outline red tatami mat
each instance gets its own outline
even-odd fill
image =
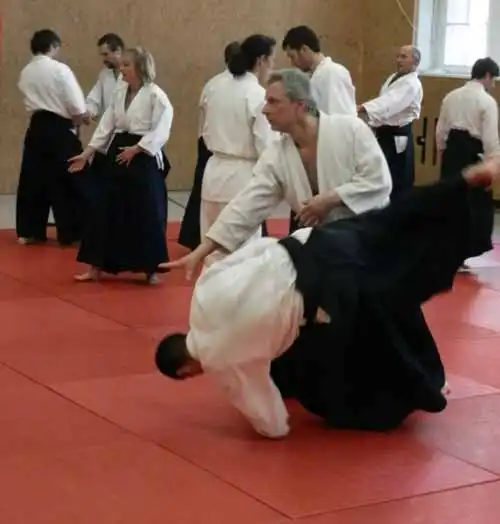
[[[258,438],[207,377],[179,384],[161,377],[153,366],[155,342],[166,333],[187,326],[191,287],[179,272],[168,273],[160,286],[148,288],[136,277],[110,278],[95,284],[74,283],[71,276],[82,268],[75,261],[75,251],[53,245],[18,247],[12,232],[3,230],[0,234],[0,460],[0,523],[13,524],[166,524],[276,524],[296,522],[307,524],[492,524],[498,522],[500,501],[500,248],[475,263],[475,275],[459,275],[453,292],[433,299],[424,310],[440,347],[452,390],[447,411],[436,415],[417,414],[395,433],[379,434],[332,431],[291,402],[290,407],[293,431],[288,439],[274,442]],[[174,258],[186,251],[175,243],[178,225],[169,225],[170,251]],[[273,221],[270,228],[275,235],[284,230],[285,222]]]

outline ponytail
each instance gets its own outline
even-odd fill
[[[245,39],[235,53],[231,57],[227,65],[228,69],[235,78],[243,77],[248,72],[253,70],[261,57],[270,57],[273,53],[276,42],[274,38],[259,34],[254,34]]]
[[[248,70],[248,60],[245,54],[240,47],[237,52],[232,55],[228,63],[228,69],[233,76],[237,78],[243,76]]]

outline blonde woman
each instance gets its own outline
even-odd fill
[[[155,67],[152,55],[144,48],[132,48],[124,53],[121,69],[124,83],[118,86],[112,99],[87,147],[83,153],[70,159],[70,172],[82,171],[97,150],[107,154],[106,169],[102,172],[97,194],[89,220],[84,232],[77,260],[91,266],[89,271],[74,278],[79,281],[97,280],[103,272],[114,274],[125,271],[144,273],[149,284],[157,281],[156,271],[158,264],[168,259],[165,230],[167,217],[167,202],[164,175],[167,161],[162,148],[169,139],[173,118],[173,108],[166,93],[155,82]]]

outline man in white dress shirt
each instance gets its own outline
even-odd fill
[[[408,45],[400,48],[396,58],[396,72],[390,76],[382,86],[379,96],[362,104],[358,108],[359,114],[375,131],[380,144],[388,161],[393,182],[393,190],[391,198],[396,198],[413,186],[415,173],[412,123],[420,117],[421,107],[423,96],[423,89],[417,71],[418,66],[421,60],[421,52],[414,46]]]
[[[119,35],[112,33],[107,33],[98,39],[97,44],[104,67],[100,72],[95,84],[87,96],[86,102],[89,114],[96,120],[100,119],[112,100],[113,93],[122,77],[120,70],[122,55],[125,48],[124,42]]]
[[[500,151],[499,136],[498,106],[496,101],[487,91],[493,88],[500,71],[498,64],[489,57],[478,60],[473,66],[470,81],[446,95],[443,101],[436,129],[437,148],[441,155],[441,178],[444,179],[455,176],[463,168],[479,161],[482,155],[488,157],[496,154]],[[478,256],[492,249],[492,234],[494,219],[493,192],[476,191],[471,194],[471,210],[474,217],[471,233],[470,257]]]
[[[165,268],[175,267],[179,264],[194,268],[221,245],[228,251],[234,251],[244,244],[282,201],[286,200],[297,216],[298,222],[304,226],[310,226],[344,218],[388,205],[391,188],[391,179],[387,162],[373,133],[365,123],[354,115],[328,115],[318,112],[311,96],[310,80],[306,74],[296,69],[286,69],[272,74],[269,79],[263,111],[274,130],[282,133],[281,138],[270,145],[262,154],[254,169],[254,176],[242,191],[225,207],[196,250],[176,263],[165,264]]]
[[[286,34],[282,43],[283,49],[287,54],[292,65],[311,75],[311,87],[312,95],[320,111],[329,114],[356,114],[355,90],[350,73],[343,65],[335,62],[329,57],[325,56],[321,51],[319,38],[313,30],[306,26],[299,26],[290,29]]]
[[[97,44],[98,50],[104,67],[100,71],[96,83],[88,94],[86,101],[87,109],[92,119],[96,121],[100,120],[106,110],[110,105],[115,91],[122,81],[121,66],[123,53],[125,49],[125,43],[119,35],[112,33],[106,33],[98,39]],[[86,197],[86,211],[88,216],[102,189],[103,179],[102,173],[106,170],[106,155],[96,150],[91,166],[86,172],[85,176],[81,178],[81,185]]]
[[[444,370],[437,348],[421,310],[421,304],[436,294],[451,290],[454,277],[467,249],[468,193],[475,188],[483,190],[500,176],[500,158],[473,168],[470,172],[425,188],[417,188],[393,202],[386,208],[317,228],[300,229],[285,239],[259,239],[209,267],[196,283],[192,299],[188,334],[173,333],[161,340],[156,353],[156,365],[163,375],[180,380],[206,373],[214,377],[226,392],[231,402],[260,434],[269,438],[281,438],[289,433],[288,413],[283,398],[293,398],[332,427],[365,430],[387,430],[398,426],[414,411],[440,412],[446,407]]]
[[[79,240],[82,226],[83,196],[79,187],[77,175],[67,174],[67,159],[81,153],[81,144],[77,134],[77,127],[88,120],[84,94],[75,76],[69,67],[55,59],[61,45],[60,37],[51,29],[43,29],[34,33],[31,41],[32,61],[21,71],[18,86],[24,97],[25,107],[30,117],[30,122],[25,136],[21,170],[17,194],[16,227],[19,242],[25,244],[47,241],[46,230],[50,208],[53,212],[57,231],[57,239],[61,245],[68,245]]]
[[[325,114],[356,114],[355,88],[349,71],[342,65],[333,61],[322,53],[319,38],[313,30],[307,26],[297,26],[289,30],[285,35],[282,46],[292,65],[311,75],[311,92],[318,109]],[[290,233],[299,226],[292,210],[290,218]]]

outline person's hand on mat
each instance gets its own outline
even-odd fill
[[[297,214],[297,219],[301,226],[306,227],[313,227],[323,222],[328,216],[334,206],[340,202],[337,194],[333,192],[330,193],[317,195],[303,203],[303,207]]]
[[[117,155],[116,159],[117,163],[128,166],[134,158],[141,150],[136,144],[135,146],[123,147],[119,148],[121,152]]]

